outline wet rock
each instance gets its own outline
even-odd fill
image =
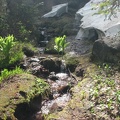
[[[56,58],[51,58],[53,59],[49,58],[45,58],[47,59],[43,59],[41,62],[41,63],[43,66],[43,67],[47,69],[51,72],[54,72],[52,71],[56,72],[60,72],[61,61],[60,60]]]
[[[57,80],[57,81],[52,83],[51,85],[51,89],[53,93],[55,92],[62,93],[66,93],[70,87],[68,82],[59,80]]]
[[[66,80],[68,78],[68,74],[64,73],[59,73],[55,75],[61,80]]]
[[[28,66],[32,67],[36,67],[41,65],[37,62],[33,62]]]
[[[32,62],[39,62],[40,60],[36,57],[32,58],[31,58],[27,61]]]
[[[46,45],[47,45],[49,41],[40,41],[40,47],[46,47]]]
[[[54,111],[57,110],[58,106],[56,102],[54,102],[50,108],[50,113],[56,112]]]
[[[39,60],[42,60],[46,58],[47,57],[39,57]]]
[[[49,75],[49,71],[46,69],[41,65],[31,68],[31,70],[29,71],[33,72],[31,73],[37,76],[44,76],[44,77]]]
[[[62,96],[57,98],[57,99],[45,102],[41,109],[41,112],[44,114],[49,114],[49,113],[62,110],[67,104],[70,99],[70,94],[65,94]]]
[[[25,54],[23,57],[23,61],[21,61],[20,66],[21,68],[26,69],[28,68],[30,63],[27,61],[27,56]]]
[[[59,77],[55,75],[55,72],[51,72],[49,76],[48,77],[49,79],[54,81],[59,79]]]
[[[30,71],[34,74],[36,73],[40,74],[42,70],[42,66],[40,65],[32,68],[31,69]]]

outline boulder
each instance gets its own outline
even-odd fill
[[[42,64],[44,68],[48,70],[50,71],[48,72],[53,72],[53,71],[57,73],[60,72],[61,68],[60,69],[61,63],[61,61],[60,60],[56,58],[51,58],[53,59],[49,58],[45,58],[47,59],[43,59],[41,62],[41,66]]]
[[[58,17],[62,15],[62,14],[68,12],[68,3],[63,3],[65,4],[60,4],[52,7],[52,11],[51,11],[41,17],[45,18],[56,17]]]
[[[103,0],[90,0],[83,8],[79,9],[76,13],[75,18],[78,23],[78,20],[81,25],[80,24],[80,29],[76,37],[76,39],[96,39],[100,38],[104,36],[110,36],[112,37],[117,34],[120,30],[119,27],[120,29],[120,12],[118,11],[116,12],[116,16],[118,17],[110,16],[106,16],[103,14],[97,14],[99,9],[99,7],[97,7],[97,3],[98,5],[99,3],[105,1]],[[93,6],[96,6],[96,9],[93,8]],[[97,38],[94,38],[95,37]]]
[[[120,38],[118,37],[111,38],[109,37],[103,37],[105,38],[96,40],[93,46],[92,54],[94,59],[95,59],[105,62],[111,62],[118,63],[120,59]]]

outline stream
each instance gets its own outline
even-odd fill
[[[22,66],[26,67],[26,70],[30,71],[32,74],[40,78],[44,78],[47,83],[49,84],[50,88],[50,93],[47,98],[43,99],[40,97],[34,99],[37,99],[32,101],[35,103],[29,102],[35,105],[33,106],[32,107],[25,103],[18,105],[18,107],[16,109],[15,115],[18,120],[45,120],[43,116],[52,113],[62,111],[63,109],[67,104],[71,98],[70,90],[76,83],[77,85],[77,81],[71,76],[70,75],[65,66],[64,61],[60,60],[56,57],[46,57],[44,55],[39,57],[38,56],[30,57],[31,58],[26,57],[24,63],[25,65]],[[25,111],[23,113],[23,110],[27,110]],[[55,58],[55,60],[53,59]]]
[[[44,47],[40,47],[42,48],[38,48],[40,53],[40,55],[29,58],[26,57],[24,62],[23,65],[24,68],[29,71],[34,75],[40,78],[44,78],[46,82],[50,85],[50,93],[48,98],[41,101],[41,98],[39,101],[39,98],[36,98],[38,103],[37,106],[37,108],[39,109],[35,110],[31,107],[26,105],[27,104],[23,105],[22,106],[24,106],[20,112],[19,108],[15,116],[19,119],[17,120],[45,120],[44,115],[46,116],[47,115],[51,113],[62,111],[66,105],[67,105],[70,100],[72,96],[70,92],[71,87],[75,86],[77,84],[77,80],[72,76],[70,74],[66,68],[64,61],[59,60],[57,56],[49,55],[44,54]],[[93,45],[93,43],[89,43],[88,41],[76,40],[72,41],[74,37],[70,37],[69,39],[68,37],[68,42],[70,42],[70,44],[68,48],[67,47],[66,52],[70,54],[69,56],[73,55],[81,55],[86,54],[90,52]],[[26,115],[23,111],[25,109],[27,109]],[[20,116],[19,114],[22,112],[23,112]],[[21,105],[20,105],[19,107],[21,107]],[[54,60],[57,59],[56,61]],[[25,117],[20,117],[23,116]]]
[[[34,114],[34,118],[36,118],[33,120],[44,120],[43,115],[42,117],[43,113],[45,115],[49,115],[47,114],[53,113],[57,111],[58,112],[63,110],[63,109],[67,104],[71,98],[70,89],[76,82],[74,79],[75,78],[70,77],[67,73],[59,73],[55,74],[55,72],[51,72],[46,81],[47,81],[50,86],[51,92],[51,94],[49,98],[50,99],[44,100],[42,102],[41,110]]]

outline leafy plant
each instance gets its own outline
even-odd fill
[[[66,35],[62,36],[64,37],[56,37],[55,40],[55,44],[54,49],[57,50],[58,54],[60,53],[58,52],[62,52],[63,55],[65,51],[65,49],[69,44],[70,43],[66,41]]]
[[[25,72],[21,69],[19,68],[21,67],[17,67],[13,70],[11,70],[9,71],[8,69],[4,69],[1,73],[0,80],[1,83],[4,79],[6,79],[13,76],[17,74],[19,74]]]
[[[117,11],[117,9],[119,9],[119,5],[120,5],[120,3],[119,0],[113,0],[113,1],[110,1],[110,0],[105,0],[99,3],[97,5],[95,5],[96,6],[95,9],[98,9],[98,12],[94,14],[104,14],[105,15],[105,20],[106,18],[111,19],[111,18],[113,16],[113,17],[116,17],[116,11]],[[94,7],[93,7],[94,8]],[[99,9],[98,8],[99,8]]]
[[[10,50],[15,44],[14,39],[15,39],[13,35],[8,35],[10,36],[4,37],[6,38],[0,37],[0,52],[1,50],[5,58],[5,60],[9,62],[10,54]]]
[[[116,93],[117,101],[120,106],[120,91],[119,89]]]
[[[13,40],[13,46],[12,46],[10,50],[9,48],[8,54],[9,52],[8,57],[8,58],[4,56],[6,55],[4,55],[2,50],[0,50],[0,68],[4,68],[2,69],[7,68],[11,66],[15,66],[15,64],[18,64],[23,58],[24,52],[23,54],[22,47],[23,47],[22,44],[24,44],[16,41],[14,42]]]

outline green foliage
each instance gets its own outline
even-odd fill
[[[106,18],[111,19],[111,16],[115,16],[114,17],[116,16],[116,12],[119,7],[120,3],[119,0],[111,0],[113,1],[109,0],[104,0],[106,1],[101,1],[103,2],[96,4],[98,5],[94,5],[93,9],[97,9],[98,7],[98,12],[94,14],[104,14],[105,16],[105,20]]]
[[[19,33],[20,34],[20,38],[18,38],[22,41],[28,41],[28,39],[30,35],[31,31],[26,29],[25,24],[24,26],[20,20],[17,24],[19,28],[18,34]]]
[[[23,58],[22,46],[21,45],[19,42],[14,42],[15,39],[12,34],[11,36],[9,35],[8,37],[3,38],[1,37],[0,41],[1,39],[0,46],[1,44],[0,49],[1,47],[0,52],[0,68],[3,68],[8,67],[17,63],[18,62],[20,62]]]
[[[26,48],[34,52],[37,52],[38,50],[32,43],[28,42],[23,42],[25,43],[21,43],[22,47],[22,48]]]
[[[36,53],[38,53],[38,49],[32,44],[28,42],[23,42],[25,43],[21,43],[22,49],[22,50],[26,56],[30,57],[34,55]]]
[[[56,37],[55,40],[55,44],[54,49],[57,50],[58,54],[60,52],[62,52],[63,55],[65,51],[65,49],[69,44],[66,40],[66,36],[65,35],[62,37]]]
[[[55,44],[54,49],[58,51],[58,54],[61,50],[61,46],[60,44],[61,40],[61,37],[56,37],[55,40]]]
[[[42,79],[38,79],[40,78],[36,79],[35,84],[32,89],[28,92],[27,96],[27,100],[26,98],[27,102],[31,102],[29,101],[36,96],[42,95],[40,96],[44,97],[48,96],[49,85]]]
[[[4,79],[8,79],[10,77],[14,76],[14,75],[23,73],[23,70],[19,68],[21,67],[16,67],[14,70],[10,70],[10,71],[7,69],[3,69],[5,70],[1,71],[0,80],[0,84]]]
[[[79,62],[78,58],[76,57],[70,57],[66,59],[65,58],[66,66],[71,72],[74,72],[76,67],[77,67],[77,66]]]
[[[119,89],[116,93],[117,101],[120,106],[120,91]]]
[[[5,58],[6,61],[9,61],[10,57],[10,50],[15,44],[14,39],[16,39],[12,36],[14,35],[10,35],[6,37],[5,38],[1,37],[0,38],[0,50],[3,54]]]

